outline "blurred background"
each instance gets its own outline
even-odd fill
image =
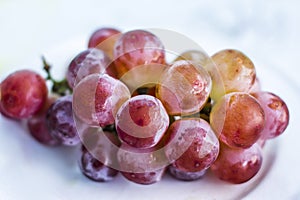
[[[107,1],[95,0],[76,1],[72,0],[0,0],[0,81],[6,75],[16,69],[27,68],[41,69],[40,56],[45,55],[51,63],[70,62],[71,57],[65,58],[63,51],[71,51],[75,54],[86,48],[88,39],[94,30],[103,26],[114,27],[124,31],[133,29],[154,28],[160,28],[169,29],[183,34],[197,42],[210,56],[221,49],[230,48],[239,49],[251,58],[258,69],[263,68],[277,73],[290,87],[283,96],[289,104],[293,104],[293,111],[299,111],[298,100],[291,98],[299,97],[300,87],[300,68],[299,63],[300,41],[300,0],[290,0],[282,1],[276,0],[228,0],[224,1],[184,0],[177,3],[173,0],[149,0],[141,1],[133,0],[121,1],[111,0]],[[280,199],[278,195],[283,194],[290,199],[300,199],[300,178],[299,174],[289,174],[289,170],[294,173],[299,161],[292,162],[297,151],[289,151],[283,157],[287,158],[285,167],[274,172],[272,176],[278,176],[275,180],[280,182],[266,182],[256,189],[247,199],[262,199],[258,197],[264,196],[268,199]],[[299,114],[295,114],[291,121],[289,132],[296,129]],[[272,191],[272,187],[268,187],[268,184],[281,185],[281,190]],[[276,91],[281,84],[275,80],[275,85],[269,86]],[[300,139],[291,133],[289,140]],[[285,158],[280,161],[285,163]],[[288,173],[281,175],[277,173]],[[293,169],[289,167],[295,165]]]

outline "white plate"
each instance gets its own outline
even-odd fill
[[[299,132],[300,125],[293,122],[299,118],[299,93],[288,80],[275,70],[258,66],[258,75],[261,79],[264,89],[275,92],[285,100],[289,107],[291,114],[290,126],[282,136],[275,140],[268,142],[264,150],[264,157],[263,166],[259,173],[249,182],[238,185],[231,184],[220,181],[209,172],[200,180],[192,182],[184,182],[178,181],[167,175],[158,183],[147,186],[137,185],[126,180],[119,174],[117,178],[111,182],[105,183],[92,182],[81,174],[77,165],[78,149],[65,147],[51,148],[41,145],[31,138],[25,125],[17,122],[8,120],[1,116],[0,123],[0,199],[12,200],[19,199],[38,199],[49,200],[64,199],[80,200],[84,199],[95,200],[102,199],[109,200],[172,199],[196,200],[201,199],[239,199],[243,198],[250,199],[287,199],[300,197],[297,191],[300,181],[300,175],[297,171],[299,160],[294,161],[297,143],[300,139],[296,133]],[[51,63],[62,69],[76,53],[83,49],[82,43],[72,42],[60,46],[49,51],[45,55]],[[26,66],[38,66],[40,62],[38,59]]]

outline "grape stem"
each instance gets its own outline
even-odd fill
[[[51,71],[52,66],[47,62],[44,56],[42,56],[43,68],[47,74],[47,77],[45,79],[50,81],[52,82],[52,86],[51,90],[52,92],[61,96],[64,96],[71,93],[72,91],[68,84],[66,79],[64,79],[60,81],[55,80],[52,76],[50,71]]]

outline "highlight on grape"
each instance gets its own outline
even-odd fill
[[[25,121],[32,138],[48,147],[63,146],[81,146],[79,165],[82,174],[94,181],[101,182],[111,181],[119,174],[132,182],[145,185],[153,184],[161,180],[164,174],[168,173],[177,180],[186,181],[198,180],[210,170],[215,176],[224,181],[236,184],[247,182],[259,172],[263,162],[262,152],[265,143],[282,134],[289,124],[289,110],[283,99],[269,91],[264,91],[260,84],[254,63],[243,52],[233,49],[222,50],[210,56],[194,41],[176,32],[162,29],[134,30],[123,32],[115,28],[105,27],[94,31],[90,37],[86,49],[74,57],[66,68],[65,79],[59,81],[52,78],[51,66],[43,56],[43,68],[47,74],[45,78],[31,70],[26,69],[13,72],[0,83],[0,113],[9,120]],[[47,81],[51,86],[47,88]]]

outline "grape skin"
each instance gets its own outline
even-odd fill
[[[218,136],[220,140],[233,148],[248,148],[256,142],[260,137],[265,124],[265,114],[261,106],[256,99],[249,94],[245,93],[236,92],[234,93],[230,93],[224,96],[214,105],[210,114],[210,123],[215,132]]]
[[[33,71],[29,70],[20,70],[11,74],[3,80],[0,86],[1,94],[1,99],[0,106],[3,113],[7,116],[14,119],[24,119],[28,118],[38,112],[43,106],[47,99],[48,91],[45,81],[40,75]]]

